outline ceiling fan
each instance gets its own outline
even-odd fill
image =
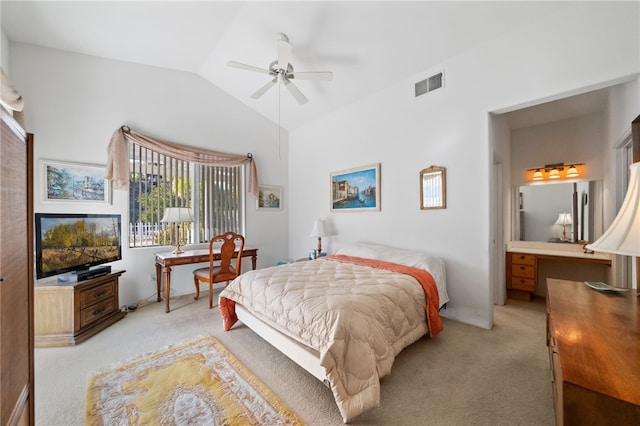
[[[272,79],[250,96],[255,99],[259,98],[269,89],[277,83],[283,84],[300,104],[305,104],[308,100],[294,84],[292,80],[323,80],[328,81],[332,80],[332,72],[295,72],[293,67],[289,60],[291,55],[292,47],[287,36],[282,33],[277,33],[277,44],[278,58],[270,64],[268,69],[253,66],[233,61],[228,62],[229,67],[237,68],[261,73],[269,75]]]

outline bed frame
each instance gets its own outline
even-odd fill
[[[235,308],[238,319],[268,343],[273,346],[308,372],[317,378],[328,386],[328,381],[323,367],[320,366],[319,352],[289,337],[265,323],[250,312],[240,304],[236,304]]]

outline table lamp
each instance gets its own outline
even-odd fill
[[[628,256],[636,256],[636,289],[640,291],[640,162],[636,162],[630,166],[630,175],[628,187],[624,200],[617,215],[610,226],[598,240],[586,246],[590,250]]]
[[[321,241],[322,237],[328,236],[325,227],[325,221],[319,217],[314,223],[313,229],[309,237],[317,237],[318,241],[317,252],[316,257],[320,257],[322,252]]]
[[[164,210],[164,215],[160,222],[176,224],[178,232],[177,233],[177,243],[176,247],[173,252],[173,253],[177,254],[184,253],[181,247],[182,242],[181,237],[180,229],[182,223],[194,221],[192,211],[190,208],[182,207],[169,207]]]
[[[560,213],[555,225],[559,225],[562,226],[562,236],[561,241],[565,242],[568,241],[566,234],[566,226],[568,225],[572,225],[573,221],[572,217],[570,213],[562,212],[564,213]]]

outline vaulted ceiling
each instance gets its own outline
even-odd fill
[[[2,30],[10,41],[32,44],[77,53],[194,73],[202,77],[284,128],[292,129],[383,89],[398,80],[415,76],[472,47],[534,21],[563,7],[576,7],[569,2],[508,2],[358,1],[286,2],[196,1],[192,2],[170,1],[4,1],[0,3]],[[294,81],[310,102],[299,105],[286,89],[275,86],[258,99],[251,99],[251,95],[269,80],[268,75],[227,67],[227,61],[232,60],[266,69],[277,56],[277,35],[280,31],[288,36],[293,47],[291,62],[297,71],[333,71],[333,81]]]

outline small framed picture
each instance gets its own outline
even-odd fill
[[[282,186],[260,185],[258,187],[258,197],[256,201],[256,206],[257,210],[280,210],[282,206]]]
[[[109,181],[105,179],[105,166],[89,164],[64,162],[51,160],[40,160],[42,184],[43,201],[52,202],[79,202],[110,203],[110,188]]]

